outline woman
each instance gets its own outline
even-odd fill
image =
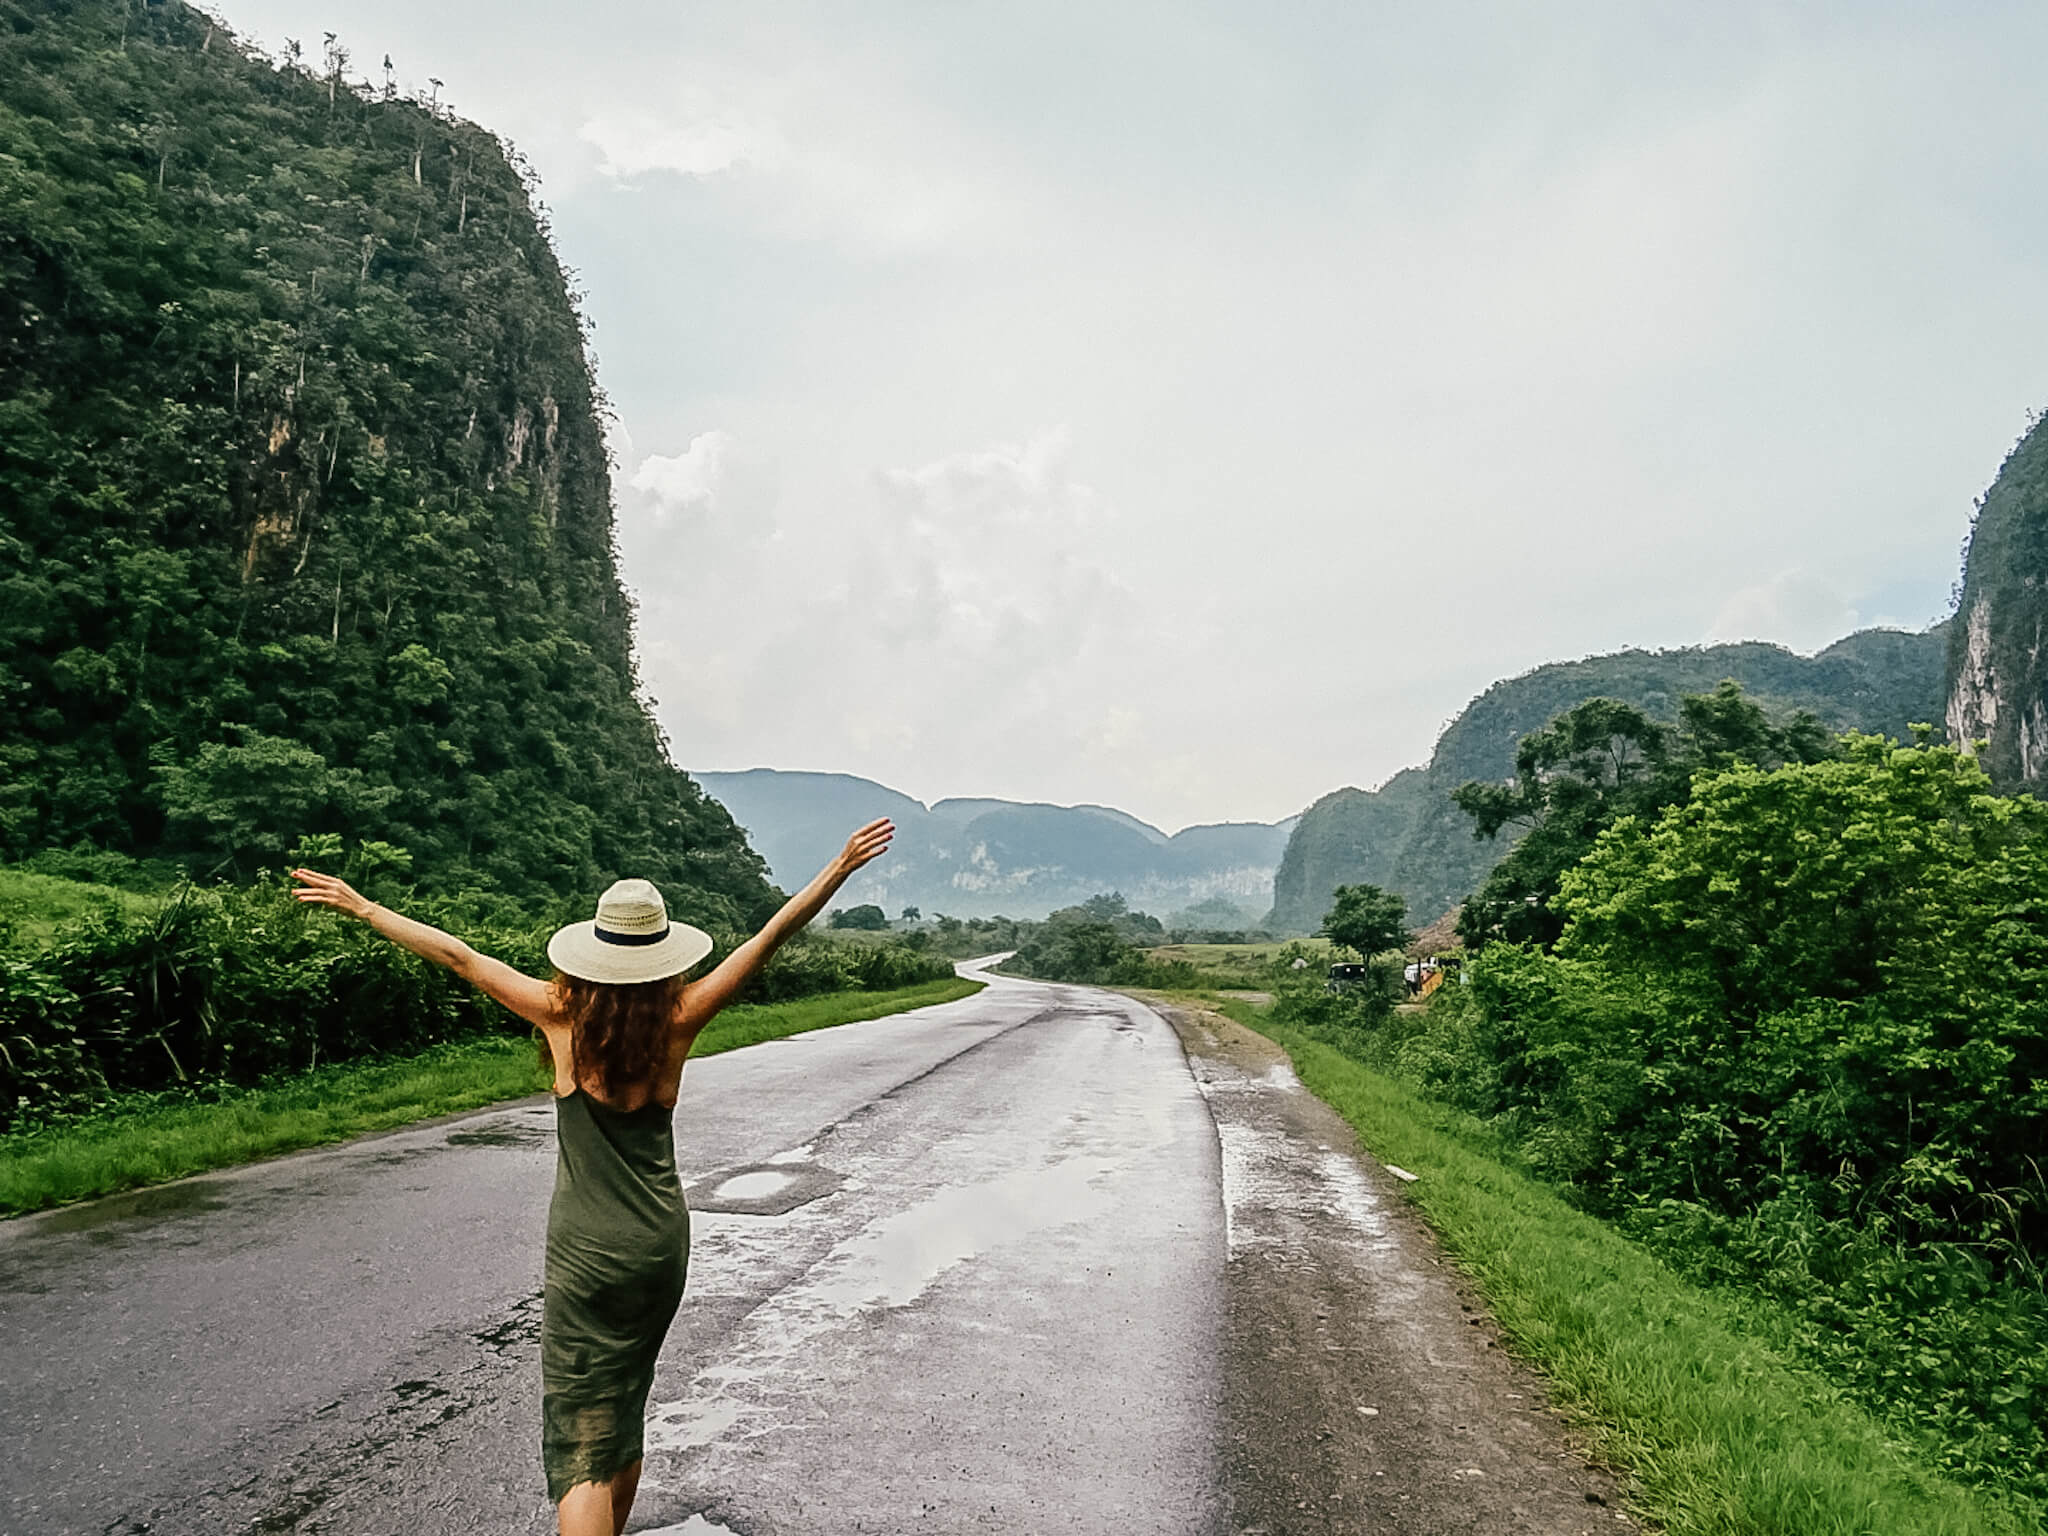
[[[672,1118],[684,1065],[696,1036],[784,942],[814,918],[851,874],[887,850],[894,828],[883,818],[858,829],[838,856],[755,935],[700,980],[683,978],[713,947],[708,934],[669,920],[659,891],[645,880],[620,880],[599,899],[595,920],[559,929],[547,947],[557,974],[550,982],[529,977],[446,933],[372,903],[339,879],[299,868],[297,898],[362,920],[387,939],[448,968],[539,1029],[553,1063],[559,1161],[547,1232],[542,1336],[544,1465],[562,1536],[614,1536],[625,1527],[641,1470],[645,1405],[660,1347],[682,1296],[687,1259],[688,1221],[675,1160]]]

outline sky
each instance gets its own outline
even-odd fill
[[[622,575],[638,600],[641,673],[681,765],[704,771],[766,766],[860,773],[927,801],[958,794],[1114,805],[1161,825],[1284,818],[1339,785],[1371,786],[1427,756],[1441,727],[1492,681],[1591,652],[1757,638],[1809,652],[1873,623],[1918,628],[1946,616],[1974,503],[2048,395],[2046,7],[1989,5],[1548,3],[791,3],[229,0],[225,20],[270,49],[337,31],[362,72],[396,74],[506,137],[530,160],[589,317],[611,424]]]

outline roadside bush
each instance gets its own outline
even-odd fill
[[[108,907],[60,927],[48,943],[30,944],[0,932],[0,1130],[80,1112],[115,1094],[226,1084],[251,1085],[320,1065],[372,1056],[410,1054],[444,1042],[523,1026],[454,976],[388,943],[365,926],[302,907],[276,882],[250,888],[181,888],[145,917]],[[742,1001],[779,1001],[846,989],[890,989],[951,976],[946,961],[896,945],[857,946],[812,938],[793,943],[774,956]],[[533,975],[549,975],[544,943],[560,918],[542,922],[497,900],[409,903],[411,911]],[[737,937],[727,937],[707,965],[729,952]]]
[[[1469,985],[1444,989],[1424,1014],[1365,1031],[1322,1030],[1322,1039],[1487,1120],[1529,1164],[1694,1277],[1770,1295],[1798,1322],[1789,1344],[1958,1474],[2048,1500],[2048,1060],[2048,804],[1996,795],[1977,765],[1952,749],[1849,737],[1839,757],[1763,770],[1743,765],[1695,774],[1685,799],[1646,821],[1619,817],[1560,881],[1555,952],[1496,941],[1469,964]]]
[[[1394,1005],[1401,991],[1395,968],[1383,965],[1369,965],[1362,977],[1339,992],[1330,992],[1325,967],[1310,967],[1298,972],[1275,967],[1269,983],[1274,996],[1273,1015],[1279,1022],[1312,1031],[1332,1030],[1358,1036],[1383,1030],[1394,1016]]]
[[[1623,1228],[1692,1281],[1754,1291],[1775,1300],[1796,1331],[1778,1342],[1802,1354],[1901,1432],[1921,1440],[1941,1470],[1977,1483],[2003,1485],[2048,1504],[2048,1291],[2024,1273],[2000,1274],[1982,1253],[1956,1244],[1904,1244],[1882,1215],[1864,1226],[1826,1218],[1799,1196],[1784,1196],[1736,1217],[1679,1200],[1638,1207],[1624,1217]]]
[[[1055,913],[1044,923],[1020,925],[1014,957],[1003,964],[1003,970],[1038,979],[1094,985],[1163,989],[1189,989],[1218,984],[1218,980],[1185,961],[1158,961],[1126,937],[1114,921],[1077,916],[1078,908]],[[1222,986],[1240,984],[1222,977]]]
[[[1853,738],[1843,759],[1764,772],[1746,766],[1697,778],[1690,801],[1646,828],[1619,822],[1563,881],[1564,934],[1553,962],[1524,954],[1499,972],[1480,964],[1503,1027],[1528,1026],[1543,969],[1553,967],[1562,1030],[1579,1032],[1567,1075],[1628,1065],[1634,1090],[1607,1098],[1611,1151],[1586,1177],[1613,1203],[1678,1197],[1735,1214],[1791,1193],[1826,1218],[1864,1225],[1882,1215],[1904,1241],[1973,1244],[1997,1262],[2048,1252],[2048,805],[1997,796],[1975,763],[1949,748],[1904,748]]]

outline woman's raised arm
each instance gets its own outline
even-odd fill
[[[364,922],[384,938],[454,972],[529,1023],[543,1026],[556,1022],[552,987],[548,982],[529,977],[494,957],[479,953],[462,940],[435,927],[405,917],[367,899],[342,880],[307,869],[293,869],[290,876],[300,884],[293,894],[302,903],[325,906]]]
[[[694,1033],[733,998],[786,940],[810,922],[854,872],[886,851],[895,831],[892,821],[884,817],[862,827],[852,834],[842,851],[801,891],[790,898],[757,934],[736,949],[711,972],[685,988],[681,1005],[685,1027]]]

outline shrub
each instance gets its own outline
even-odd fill
[[[115,1093],[222,1084],[253,1084],[326,1063],[421,1050],[446,1041],[518,1026],[503,1010],[451,974],[385,941],[367,927],[303,907],[275,882],[249,888],[181,888],[152,913],[140,916],[109,906],[61,927],[45,946],[0,938],[0,1129],[77,1112]],[[888,989],[948,977],[948,962],[895,945],[855,946],[811,938],[789,944],[770,961],[742,1000],[777,1001],[849,988]],[[498,898],[413,903],[413,912],[533,975],[549,975],[544,943],[555,925]],[[715,949],[712,964],[741,939],[730,934]]]

